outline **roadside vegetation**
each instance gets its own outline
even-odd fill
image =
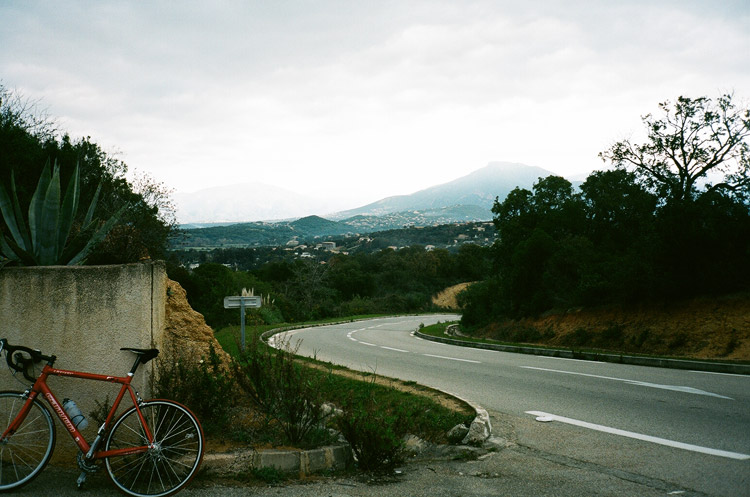
[[[233,342],[231,365],[223,364],[213,350],[197,364],[165,360],[160,365],[160,375],[154,386],[156,395],[164,393],[184,403],[202,420],[209,439],[232,446],[309,448],[332,444],[344,439],[350,444],[356,456],[358,467],[366,471],[389,470],[403,461],[404,437],[409,434],[434,443],[447,443],[447,432],[457,424],[470,422],[475,413],[467,406],[448,408],[426,395],[416,395],[380,381],[376,375],[356,373],[316,361],[296,358],[294,349],[285,344],[276,349],[269,347],[259,339],[260,333],[254,332],[249,335],[245,351],[240,353],[237,343],[237,329],[228,328],[217,334],[220,342]]]
[[[132,180],[126,180],[127,165],[114,154],[107,152],[89,138],[74,138],[59,130],[53,120],[38,108],[37,104],[0,84],[0,216],[0,265],[103,264],[135,262],[145,259],[166,259],[170,238],[175,231],[176,222],[169,189],[143,173]]]
[[[461,324],[465,331],[502,340],[528,342],[538,340],[546,331],[525,327],[521,321],[573,310],[612,306],[635,311],[646,306],[669,306],[699,298],[714,298],[750,290],[750,111],[735,105],[730,94],[715,99],[682,97],[660,105],[660,116],[643,116],[647,139],[643,144],[621,140],[599,156],[614,167],[592,173],[578,190],[564,178],[553,176],[538,179],[531,191],[517,187],[503,200],[496,201],[493,210],[498,239],[493,248],[491,269],[459,298],[464,308]],[[631,345],[630,338],[614,327],[595,334],[585,329],[573,335],[580,345],[596,345],[604,333],[612,336],[608,343],[620,342],[622,348]],[[631,344],[648,352],[649,333]]]
[[[577,352],[584,352],[723,362],[750,363],[750,348],[747,334],[736,327],[726,326],[726,316],[716,320],[705,316],[698,327],[691,326],[691,315],[703,313],[707,316],[712,312],[706,308],[708,304],[716,311],[717,299],[711,299],[674,306],[660,311],[652,309],[640,314],[646,316],[651,325],[632,319],[627,311],[614,318],[610,309],[581,310],[570,314],[565,313],[494,324],[477,332],[448,337],[445,332],[448,325],[457,323],[443,323],[426,327],[420,330],[424,334],[442,338],[452,338],[467,342],[544,348]],[[744,319],[750,309],[750,297],[729,297],[718,301],[718,307],[722,306],[722,300],[738,301],[742,309],[728,310],[732,318]]]
[[[479,279],[491,266],[490,248],[466,244],[454,254],[442,249],[428,250],[420,245],[397,250],[388,249],[369,254],[338,254],[325,261],[309,259],[295,260],[286,259],[284,250],[279,250],[279,258],[248,271],[234,270],[218,262],[205,263],[191,270],[175,264],[168,265],[169,276],[180,283],[186,290],[191,307],[203,314],[208,324],[216,329],[238,321],[236,311],[223,309],[223,298],[228,295],[238,295],[243,288],[253,289],[255,294],[264,296],[262,308],[248,313],[249,323],[258,325],[288,323],[371,314],[408,313],[440,310],[431,301],[432,296],[446,287],[457,283]]]

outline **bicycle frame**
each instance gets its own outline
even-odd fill
[[[28,392],[28,398],[16,417],[0,437],[1,441],[14,433],[25,419],[35,398],[41,394],[47,401],[63,424],[73,440],[87,459],[101,459],[110,457],[123,456],[145,452],[153,445],[154,437],[140,410],[140,399],[136,392],[131,385],[132,373],[122,377],[82,372],[69,370],[57,369],[45,364],[40,375]],[[48,376],[57,376],[90,380],[121,384],[120,390],[104,422],[98,431],[96,440],[90,445],[72,422],[59,401],[46,383]],[[106,431],[113,419],[126,392],[128,392],[135,408],[149,445],[106,451],[96,451],[96,445]]]

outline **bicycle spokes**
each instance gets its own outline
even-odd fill
[[[111,457],[107,459],[107,469],[114,483],[122,490],[132,495],[169,495],[186,485],[195,474],[202,458],[203,450],[203,436],[199,425],[193,415],[186,408],[170,401],[151,401],[141,406],[141,411],[154,437],[153,443],[149,443],[139,417],[135,408],[125,413],[113,427],[107,442],[106,450],[113,450],[149,446],[145,452],[119,457]]]
[[[54,423],[50,414],[38,401],[34,399],[26,416],[13,434],[0,441],[0,491],[15,489],[31,481],[44,467],[50,459],[54,447],[55,437]],[[12,392],[0,392],[0,428],[4,433],[10,424],[16,417],[27,400],[23,394]]]

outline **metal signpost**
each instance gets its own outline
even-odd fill
[[[261,296],[228,296],[224,298],[224,309],[239,308],[241,312],[241,345],[243,352],[245,349],[245,308],[261,308]]]

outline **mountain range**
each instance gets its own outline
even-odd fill
[[[332,219],[344,219],[359,215],[378,216],[391,213],[418,210],[429,210],[458,205],[467,206],[475,206],[487,211],[491,209],[496,197],[504,199],[511,190],[518,186],[530,188],[539,177],[545,177],[554,173],[544,169],[517,163],[501,162],[491,162],[485,167],[450,182],[425,189],[409,195],[392,196],[358,208],[344,211],[328,216]]]
[[[181,246],[258,246],[283,244],[291,238],[317,238],[336,235],[369,233],[412,226],[430,226],[460,222],[488,221],[492,218],[491,208],[496,198],[503,199],[515,187],[531,188],[536,181],[553,173],[544,169],[516,163],[492,162],[483,168],[450,182],[425,189],[412,194],[389,197],[361,207],[326,215],[325,217],[309,216],[289,221],[230,223],[207,223],[183,225],[187,235]],[[241,204],[227,201],[232,198],[227,189],[215,188],[200,192],[198,196],[181,198],[181,205],[193,205],[194,212],[203,212],[206,217],[222,212],[228,214],[239,209],[246,213],[252,211],[253,197],[245,197]],[[264,208],[268,209],[274,205],[284,205],[291,218],[297,218],[290,213],[305,206],[305,199],[280,189],[263,191],[263,199],[270,198]],[[227,221],[226,216],[219,216],[212,219]]]
[[[468,220],[485,220],[491,218],[490,210],[496,197],[502,199],[516,186],[530,188],[539,177],[545,177],[553,173],[542,168],[507,162],[491,162],[487,166],[450,182],[421,190],[409,195],[393,196],[353,209],[335,212],[336,206],[332,200],[322,201],[277,187],[256,183],[211,188],[188,194],[179,194],[175,196],[178,209],[178,217],[184,228],[189,228],[231,223],[267,220],[295,219],[315,213],[332,220],[343,220],[361,216],[371,217],[413,211],[425,211],[421,217],[445,219],[447,209],[457,211],[447,217],[456,217],[455,221]]]

